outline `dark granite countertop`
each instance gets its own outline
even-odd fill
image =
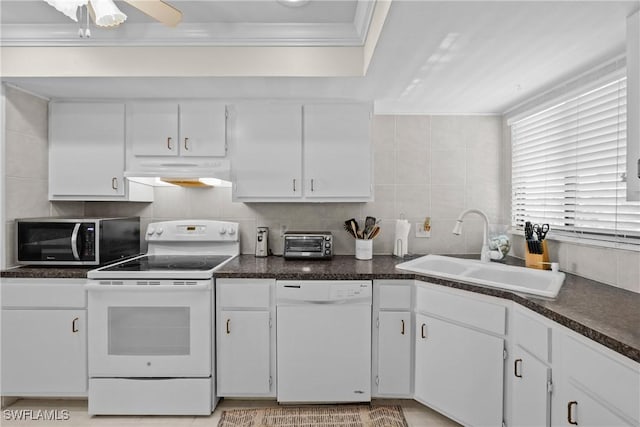
[[[95,266],[89,267],[53,267],[20,266],[0,271],[0,277],[5,278],[87,278],[88,271],[96,268]]]
[[[285,260],[281,257],[256,258],[252,255],[242,255],[227,263],[214,274],[219,278],[264,278],[317,280],[382,279],[414,279],[497,297],[514,301],[615,351],[635,361],[640,362],[640,294],[628,291],[570,274],[566,274],[566,280],[556,299],[549,300],[481,286],[396,270],[394,265],[406,261],[390,256],[375,256],[373,261],[361,261],[352,256],[336,256],[331,260],[306,261]],[[0,277],[43,278],[84,278],[91,268],[21,267],[2,271]],[[516,258],[507,258],[507,264],[523,266],[525,262]]]

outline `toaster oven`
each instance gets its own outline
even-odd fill
[[[330,259],[333,255],[333,237],[331,232],[309,232],[289,231],[284,233],[284,242],[283,257],[286,259]]]

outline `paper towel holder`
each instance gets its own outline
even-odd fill
[[[402,239],[398,238],[396,241],[396,246],[395,248],[396,250],[394,255],[395,257],[403,259],[405,256]]]

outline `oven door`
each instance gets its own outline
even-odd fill
[[[95,281],[88,284],[88,331],[89,377],[207,377],[211,376],[212,296],[212,280],[196,280],[196,284],[128,285],[102,285]]]

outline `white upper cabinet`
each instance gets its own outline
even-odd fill
[[[124,177],[125,161],[125,105],[121,103],[63,102],[51,102],[49,109],[49,196],[50,200],[118,200],[151,201],[153,196],[150,188],[126,181]]]
[[[371,184],[372,164],[370,144],[371,136],[371,107],[367,104],[317,104],[304,106],[304,148],[305,196],[311,198],[323,198],[344,197],[350,200],[359,199],[365,200],[371,198],[372,188]]]
[[[180,118],[179,126],[180,142],[180,154],[183,156],[202,156],[221,157],[226,155],[226,107],[223,103],[207,101],[190,101],[186,102],[181,102],[179,106]]]
[[[234,201],[257,202],[300,201],[328,202],[335,201],[372,201],[372,170],[370,137],[371,117],[371,104],[356,103],[298,104],[281,102],[267,103],[240,103],[231,108],[229,131],[231,145],[234,188],[233,197]]]
[[[128,136],[134,156],[194,156],[203,157],[224,156],[226,152],[226,142],[225,131],[226,125],[225,104],[211,101],[186,101],[182,102],[168,101],[141,101],[128,104]]]
[[[230,109],[230,129],[232,129],[232,150],[233,196],[235,200],[268,199],[281,199],[298,198],[302,195],[301,168],[301,155],[302,109],[300,104],[248,103],[236,105]]]

